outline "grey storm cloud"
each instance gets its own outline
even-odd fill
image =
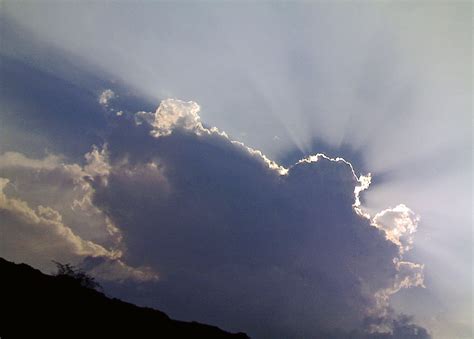
[[[49,154],[42,158],[33,158],[18,152],[7,152],[0,155],[0,212],[3,238],[0,255],[13,260],[26,262],[46,271],[51,268],[51,259],[79,263],[92,274],[109,284],[117,296],[160,308],[179,319],[191,319],[215,324],[230,330],[245,331],[256,337],[395,338],[429,338],[425,329],[414,324],[411,318],[396,313],[390,306],[390,298],[401,289],[423,285],[423,265],[406,261],[405,254],[414,246],[413,233],[417,230],[418,216],[403,204],[370,215],[361,202],[363,192],[370,188],[371,174],[357,176],[352,164],[341,158],[331,158],[321,154],[309,156],[286,168],[266,157],[263,153],[231,139],[217,128],[209,128],[202,123],[198,103],[164,99],[154,113],[145,111],[110,116],[104,145],[92,147],[84,156],[82,163],[69,162],[64,156]]]
[[[270,321],[260,321],[256,314],[271,314],[285,328],[311,328],[310,321],[309,292],[279,281],[264,287],[249,283],[250,274],[219,276],[208,274],[214,261],[254,262],[265,268],[282,259],[281,271],[297,266],[282,260],[300,255],[319,268],[336,252],[342,259],[350,249],[332,248],[344,242],[362,250],[355,266],[360,271],[364,252],[368,258],[366,275],[353,273],[376,284],[352,290],[367,297],[368,320],[362,327],[374,330],[393,328],[393,336],[409,338],[408,331],[423,331],[410,325],[410,318],[398,318],[389,308],[410,313],[437,338],[472,338],[472,323],[472,78],[472,4],[468,2],[383,3],[275,2],[256,3],[120,2],[26,2],[5,0],[0,6],[0,175],[3,179],[0,254],[48,270],[52,259],[80,262],[96,275],[116,282],[122,296],[165,309],[177,317],[234,326],[234,317],[243,324],[254,315],[253,333],[264,333]],[[169,115],[164,101],[160,112],[151,112],[157,103],[167,96],[197,101],[202,107],[202,120],[229,133],[206,128],[195,113]],[[238,303],[229,310],[224,287],[203,289],[230,280],[230,292],[240,280],[255,288],[227,298]],[[350,242],[350,231],[336,232],[335,227],[381,233],[371,244],[362,236],[359,247]],[[350,161],[356,171],[372,171],[373,175],[352,179],[350,166],[341,160],[307,156],[317,151]],[[344,289],[311,277],[318,295],[333,295],[320,286],[332,286],[334,292]],[[175,278],[178,267],[198,267],[201,273]],[[313,231],[320,240],[312,249],[317,261],[303,244]],[[130,281],[150,281],[148,292]],[[76,174],[67,173],[62,166],[80,169]],[[269,156],[248,148],[232,140],[239,140]],[[320,306],[314,317],[323,324]],[[279,298],[278,285],[289,295]],[[362,195],[358,204],[353,186]],[[425,284],[427,288],[399,289]],[[201,298],[188,289],[192,283]],[[288,253],[277,244],[289,244]],[[103,248],[84,246],[88,241]],[[324,237],[341,241],[323,242]],[[208,248],[223,250],[217,255]],[[371,249],[379,243],[380,253]]]
[[[356,336],[429,337],[426,331],[398,317],[391,309],[389,303],[390,296],[402,288],[423,285],[422,265],[404,261],[403,254],[412,245],[410,234],[416,230],[417,217],[404,205],[382,211],[373,218],[361,207],[359,195],[370,185],[370,175],[357,177],[350,163],[341,158],[331,159],[321,154],[305,158],[287,169],[266,158],[263,154],[229,138],[216,128],[207,128],[200,122],[198,104],[169,99],[163,101],[156,112],[140,112],[135,116],[118,116],[115,126],[110,132],[105,149],[96,153],[106,165],[107,175],[92,176],[93,202],[120,229],[126,249],[124,259],[130,264],[151,267],[161,279],[146,288],[154,303],[176,317],[211,322],[232,330],[243,330],[257,337],[316,337],[336,331]]]

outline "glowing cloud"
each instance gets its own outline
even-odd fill
[[[89,182],[92,178],[105,184],[108,171],[105,147],[101,150],[94,146],[91,151],[85,155],[86,164],[83,168],[77,164],[67,164],[62,161],[60,156],[49,155],[43,159],[31,159],[20,153],[10,152],[0,155],[0,167],[2,175],[9,178],[0,178],[0,212],[2,216],[1,231],[6,238],[0,247],[0,255],[15,261],[26,262],[46,271],[52,268],[51,259],[78,263],[89,257],[104,260],[100,264],[101,268],[90,267],[96,270],[100,279],[119,277],[120,279],[153,280],[158,276],[147,268],[133,268],[124,263],[121,259],[124,249],[121,232],[105,214],[93,204],[93,189]]]
[[[370,186],[371,174],[357,176],[351,163],[342,158],[332,158],[320,153],[301,160],[289,168],[281,166],[258,151],[230,139],[226,133],[203,125],[198,114],[199,105],[168,98],[162,102],[155,113],[138,112],[132,121],[121,119],[107,141],[107,184],[94,180],[94,202],[121,230],[131,258],[158,270],[169,283],[159,283],[148,293],[169,294],[169,302],[160,305],[184,318],[196,316],[186,312],[182,300],[186,299],[191,308],[202,306],[203,300],[186,292],[188,283],[203,286],[202,297],[214,301],[211,308],[221,309],[229,300],[246,314],[233,317],[225,311],[216,321],[227,328],[240,328],[261,335],[275,331],[291,337],[298,333],[311,337],[336,328],[348,330],[361,327],[365,317],[383,319],[384,326],[367,326],[366,331],[396,332],[389,298],[400,289],[423,285],[422,265],[405,261],[401,255],[409,248],[402,249],[403,243],[395,240],[409,237],[417,228],[408,224],[411,215],[408,209],[400,207],[372,216],[361,205],[360,194]],[[256,323],[267,303],[275,303],[273,307],[281,309],[282,315],[266,316]],[[239,296],[238,289],[261,295],[260,305],[256,305],[247,297]],[[298,321],[284,318],[295,311],[301,317]],[[295,291],[289,296],[283,296],[280,291]],[[130,129],[130,123],[139,125],[135,131]],[[308,312],[299,314],[301,306]],[[230,316],[235,322],[227,322]]]
[[[105,89],[100,95],[98,99],[99,103],[105,107],[107,107],[108,106],[110,101],[116,97],[116,94],[110,89]]]

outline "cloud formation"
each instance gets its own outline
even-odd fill
[[[23,249],[31,250],[36,255],[41,255],[43,260],[56,257],[58,252],[65,256],[101,256],[114,258],[118,255],[112,251],[108,251],[103,247],[90,241],[86,241],[74,234],[72,230],[64,224],[60,213],[50,207],[46,207],[39,205],[36,209],[32,209],[26,202],[19,199],[10,198],[5,194],[4,190],[10,180],[4,178],[0,178],[0,208],[2,216],[1,233],[8,236],[8,241],[5,240],[2,246],[1,255],[21,261],[25,260],[23,256],[27,254],[29,260],[32,253]]]
[[[122,288],[138,283],[145,283],[142,292],[152,304],[179,318],[210,322],[232,330],[242,330],[257,337],[352,337],[356,338],[395,337],[400,332],[420,338],[428,336],[427,332],[394,312],[389,305],[391,296],[403,288],[423,286],[423,266],[405,260],[404,255],[413,245],[413,234],[417,229],[418,217],[404,204],[371,215],[361,204],[361,194],[370,186],[371,174],[357,176],[352,164],[342,158],[331,158],[321,153],[307,157],[286,168],[269,159],[260,152],[228,137],[226,133],[202,124],[197,103],[168,99],[163,101],[155,112],[143,112],[116,117],[103,147],[94,146],[85,155],[83,164],[67,163],[62,156],[49,154],[41,159],[32,159],[20,153],[8,152],[0,155],[2,233],[7,235],[0,254],[12,260],[27,262],[45,270],[51,267],[50,259],[76,262],[101,279],[123,283]],[[132,299],[136,297],[128,290],[124,294]]]
[[[119,113],[111,107],[120,107],[124,117],[138,110],[152,111],[156,102],[165,97],[193,98],[203,107],[202,121],[218,126],[235,138],[255,147],[287,167],[313,152],[323,152],[332,157],[341,156],[350,161],[357,170],[372,171],[374,184],[361,196],[371,215],[402,202],[423,216],[414,251],[407,255],[424,264],[428,290],[415,290],[398,293],[394,306],[414,313],[439,338],[472,337],[472,193],[469,183],[472,179],[471,75],[465,70],[471,67],[471,4],[456,2],[407,6],[390,4],[376,5],[311,3],[238,5],[207,3],[134,4],[121,2],[90,5],[30,3],[5,1],[0,20],[2,42],[0,69],[3,87],[0,93],[0,153],[16,150],[36,159],[42,158],[45,149],[66,156],[69,162],[80,162],[92,144],[102,145],[108,123]],[[98,96],[107,87],[119,95],[106,109],[98,103]],[[129,100],[132,93],[151,100]],[[440,161],[439,154],[449,154],[449,160]],[[128,85],[119,89],[120,78]],[[134,51],[131,59],[125,51]],[[136,22],[148,23],[137,27]]]
[[[389,306],[389,297],[400,289],[423,285],[422,266],[404,260],[403,255],[408,248],[406,241],[416,229],[416,216],[406,207],[401,205],[372,217],[361,205],[360,194],[370,186],[370,175],[357,177],[351,164],[341,158],[330,158],[320,154],[303,159],[287,169],[268,159],[261,153],[229,139],[225,132],[203,126],[198,115],[199,106],[195,103],[169,99],[163,101],[155,113],[140,112],[133,118],[120,118],[107,139],[107,164],[99,166],[107,180],[91,180],[94,192],[92,201],[120,230],[127,248],[126,261],[151,267],[159,273],[161,281],[148,286],[149,300],[176,317],[211,322],[232,330],[243,330],[257,337],[313,337],[338,330],[346,334],[356,330],[362,336],[369,337],[380,331],[393,338],[400,322]],[[414,325],[406,325],[405,332],[417,337],[427,337],[427,333]],[[96,148],[96,155],[105,152]]]
[[[0,247],[0,256],[19,262],[26,262],[47,272],[53,267],[52,260],[79,263],[86,258],[101,258],[100,264],[94,270],[108,273],[97,277],[104,279],[114,276],[120,276],[122,280],[128,279],[145,280],[145,278],[156,279],[147,268],[132,268],[120,260],[124,249],[120,230],[92,202],[93,189],[88,181],[92,178],[98,182],[108,174],[105,160],[106,156],[106,149],[99,152],[96,147],[85,155],[86,163],[84,168],[77,164],[66,164],[60,156],[48,155],[42,159],[31,159],[20,153],[10,152],[0,155],[0,168],[2,175],[0,179],[0,204],[2,243]],[[107,184],[105,178],[102,184]]]

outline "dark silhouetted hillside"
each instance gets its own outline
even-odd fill
[[[2,339],[15,338],[195,338],[248,338],[244,333],[232,334],[215,327],[194,322],[187,322],[172,320],[165,313],[149,308],[140,307],[116,299],[112,299],[93,289],[81,286],[71,279],[65,279],[59,276],[46,275],[35,269],[25,264],[15,264],[0,258],[0,303],[1,307],[0,326],[0,335]]]

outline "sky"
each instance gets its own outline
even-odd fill
[[[100,279],[114,296],[162,310],[175,318],[209,323],[256,337],[375,337],[383,335],[399,338],[469,338],[473,337],[472,282],[472,4],[467,1],[439,2],[222,2],[82,2],[0,1],[0,256],[50,272],[53,260],[81,265]]]

